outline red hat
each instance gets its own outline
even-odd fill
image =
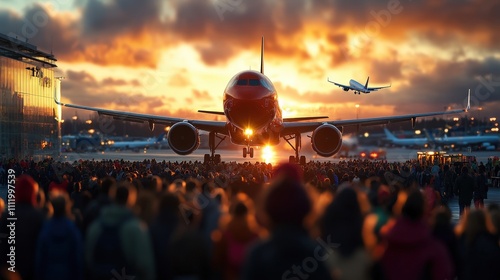
[[[31,176],[27,175],[22,175],[16,178],[15,188],[16,194],[15,199],[16,203],[27,203],[32,205],[36,205],[36,197],[38,190],[38,184]]]
[[[303,171],[299,165],[290,163],[286,163],[279,165],[275,170],[272,177],[275,177],[282,176],[298,182],[302,182],[303,180]]]

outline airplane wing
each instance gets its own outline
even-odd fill
[[[346,91],[350,89],[351,90],[356,90],[348,85],[346,85],[340,84],[330,80],[331,79],[327,78],[327,81],[336,85],[342,88]]]
[[[59,101],[54,97],[56,104],[66,107],[78,109],[88,110],[97,112],[99,115],[110,116],[118,120],[134,122],[147,122],[152,130],[155,124],[159,124],[164,125],[171,126],[176,123],[181,122],[187,122],[191,124],[200,130],[211,131],[226,135],[229,135],[226,126],[226,122],[222,121],[189,120],[181,118],[175,118],[171,117],[137,113],[120,111],[116,110],[111,110],[100,108],[84,106],[80,105],[63,103]]]
[[[406,121],[412,121],[412,125],[414,125],[417,118],[433,116],[445,115],[450,114],[457,114],[462,113],[468,111],[469,107],[468,108],[455,110],[436,112],[403,115],[371,118],[356,119],[344,120],[330,121],[324,122],[308,122],[302,123],[298,122],[296,123],[288,122],[284,123],[284,128],[281,133],[284,135],[289,135],[299,133],[306,133],[312,131],[321,125],[325,124],[329,124],[333,125],[337,127],[354,126],[365,126],[378,125],[401,122]]]
[[[391,85],[387,86],[377,87],[368,87],[367,90],[372,91],[377,91],[377,90],[391,87]]]
[[[198,110],[198,112],[203,113],[209,114],[220,115],[225,115],[225,113],[221,111],[216,111],[202,110]]]

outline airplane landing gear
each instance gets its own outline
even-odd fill
[[[224,141],[226,137],[221,137],[214,132],[210,132],[209,135],[209,148],[211,153],[209,154],[205,154],[204,157],[204,164],[208,164],[211,163],[216,164],[221,163],[221,155],[219,154],[215,154],[215,151],[220,144]],[[215,144],[215,138],[217,137],[219,141],[217,142],[219,143]]]
[[[243,157],[246,158],[248,154],[251,157],[249,158],[253,158],[254,154],[254,149],[251,147],[247,148],[243,148]]]
[[[304,156],[300,156],[299,158],[299,153],[301,146],[301,133],[297,133],[292,136],[290,136],[284,137],[285,141],[290,145],[295,152],[295,156],[293,156],[293,155],[289,157],[289,162],[292,163],[298,163],[302,165],[306,165],[306,157]],[[295,138],[295,145],[293,145],[290,141]]]

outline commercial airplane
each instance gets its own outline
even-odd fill
[[[367,94],[373,91],[376,91],[380,89],[391,87],[391,85],[387,86],[377,87],[368,87],[369,79],[369,77],[368,77],[365,85],[364,86],[356,80],[352,79],[349,81],[349,85],[346,85],[340,84],[330,80],[331,79],[327,78],[327,81],[336,85],[340,87],[345,91],[353,90],[355,94],[359,94],[362,92],[366,94]]]
[[[448,137],[445,133],[444,137],[436,138],[429,134],[428,136],[431,143],[435,145],[441,146],[462,147],[477,147],[481,149],[491,150],[495,150],[499,146],[500,142],[500,137],[497,135],[484,135],[462,136],[452,136]]]
[[[328,118],[327,116],[284,118],[278,102],[278,94],[270,79],[264,75],[264,38],[262,38],[261,49],[261,64],[260,71],[246,70],[238,73],[230,79],[224,91],[223,100],[223,111],[198,111],[200,112],[226,116],[226,121],[193,120],[173,117],[104,109],[73,104],[60,103],[55,96],[55,101],[58,105],[74,108],[95,111],[100,115],[110,116],[116,119],[138,122],[147,122],[151,131],[158,124],[170,126],[167,137],[170,148],[176,153],[182,155],[190,154],[198,148],[200,143],[199,130],[209,132],[209,144],[210,154],[204,154],[204,162],[220,163],[221,158],[220,154],[215,154],[216,149],[227,136],[233,144],[243,145],[243,157],[254,156],[254,146],[277,145],[282,137],[294,149],[295,155],[289,158],[290,162],[305,164],[306,160],[305,156],[299,156],[302,133],[312,133],[310,137],[313,150],[319,155],[325,157],[330,157],[334,155],[342,148],[342,127],[351,126],[364,126],[386,124],[395,122],[410,121],[415,124],[416,118],[448,114],[457,114],[466,111],[470,106],[464,109],[436,112],[371,118],[330,121],[321,121],[317,120]]]
[[[384,131],[388,140],[393,144],[401,146],[410,147],[425,147],[429,145],[438,146],[445,146],[462,147],[477,146],[484,149],[489,150],[495,150],[500,143],[500,137],[496,135],[487,135],[465,136],[456,136],[448,137],[446,134],[444,137],[436,138],[431,135],[428,131],[424,130],[426,137],[424,138],[413,138],[403,139],[395,137],[387,128],[384,128]]]
[[[151,138],[146,140],[140,141],[142,140],[136,141],[116,141],[110,144],[109,147],[111,149],[128,150],[132,150],[137,151],[141,149],[146,149],[156,144],[158,144],[162,142],[165,136],[165,133],[163,133],[157,138]]]
[[[386,128],[384,128],[384,132],[388,141],[392,144],[399,146],[408,147],[427,147],[428,143],[430,142],[428,138],[427,137],[421,138],[398,138],[393,134]]]

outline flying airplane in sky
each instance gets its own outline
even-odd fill
[[[365,85],[364,86],[356,80],[352,79],[349,81],[349,85],[346,85],[340,84],[330,80],[331,79],[327,78],[327,81],[336,85],[340,87],[345,91],[353,90],[355,94],[359,94],[362,92],[366,94],[367,94],[373,91],[376,91],[380,89],[391,87],[391,85],[387,86],[377,87],[368,87],[369,79],[369,77],[368,77]]]
[[[109,147],[110,149],[131,150],[137,151],[141,149],[146,149],[156,144],[158,144],[162,142],[165,136],[165,133],[161,133],[158,138],[151,138],[146,140],[132,141],[116,141],[110,144]]]
[[[293,149],[296,155],[290,156],[290,161],[305,164],[306,160],[305,156],[299,156],[302,133],[312,133],[310,137],[313,150],[319,155],[325,157],[330,157],[334,155],[341,149],[343,127],[352,126],[364,126],[386,124],[395,122],[410,121],[415,124],[417,118],[440,115],[462,113],[469,108],[437,112],[401,115],[359,119],[348,119],[333,121],[318,121],[329,117],[323,116],[284,118],[278,102],[278,94],[270,79],[264,75],[264,38],[262,38],[261,49],[261,64],[260,71],[246,70],[238,73],[230,79],[224,91],[223,102],[223,111],[198,111],[204,113],[226,116],[226,121],[192,120],[188,119],[139,113],[129,112],[62,103],[55,97],[55,101],[58,105],[79,109],[95,111],[100,115],[110,116],[124,121],[147,122],[152,131],[156,124],[171,126],[166,137],[170,147],[176,154],[185,155],[192,153],[200,146],[199,130],[209,132],[209,144],[210,154],[204,154],[204,161],[217,163],[221,161],[221,156],[215,152],[219,144],[228,137],[233,144],[243,145],[243,156],[253,158],[255,146],[277,145],[282,137]]]

